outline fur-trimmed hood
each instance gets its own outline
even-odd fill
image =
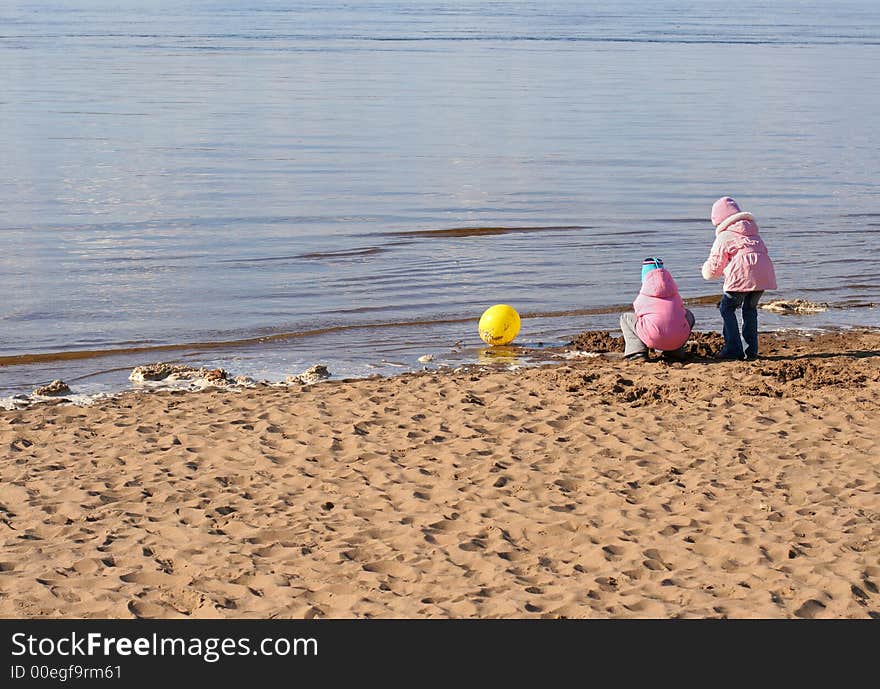
[[[724,196],[715,201],[712,206],[710,215],[710,219],[713,225],[717,227],[721,223],[730,216],[741,212],[741,209],[736,201],[732,197]]]
[[[756,223],[752,214],[748,212],[738,212],[724,219],[716,228],[716,236],[725,231],[731,231],[744,236],[753,236],[758,234],[758,228]]]

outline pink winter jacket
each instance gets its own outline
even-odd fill
[[[690,336],[691,327],[687,320],[684,305],[673,277],[666,269],[656,269],[647,273],[639,294],[633,304],[636,316],[635,332],[641,341],[650,348],[662,351],[674,351],[683,346]]]
[[[752,215],[747,212],[735,212],[727,217],[718,219],[715,239],[708,258],[702,266],[702,275],[705,280],[712,280],[724,276],[724,292],[749,292],[777,289],[774,267],[766,247],[758,232],[758,228]]]

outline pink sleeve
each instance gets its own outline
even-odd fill
[[[712,247],[708,258],[704,263],[702,267],[702,277],[706,280],[711,280],[716,279],[722,276],[723,272],[729,261],[729,256],[726,250],[725,242],[720,234],[715,240]]]

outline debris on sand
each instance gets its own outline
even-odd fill
[[[162,380],[169,382],[191,382],[195,384],[208,385],[213,385],[224,384],[226,381],[226,372],[222,369],[216,369],[194,368],[186,367],[185,370],[177,371],[173,372]]]
[[[204,385],[226,385],[229,381],[229,374],[222,368],[209,369],[205,368],[196,368],[188,365],[170,364],[162,362],[135,367],[128,378],[135,383],[143,383],[160,381],[173,382],[187,382],[200,383]]]
[[[580,351],[605,353],[612,352],[622,352],[624,349],[623,337],[614,337],[608,330],[584,331],[574,337],[572,341],[568,343],[568,346]]]
[[[810,314],[823,312],[828,310],[829,305],[823,302],[819,303],[801,299],[785,300],[779,300],[771,301],[760,305],[760,308],[769,311],[786,315],[793,314]]]
[[[601,353],[597,352],[586,351],[578,350],[565,351],[562,355],[561,355],[563,359],[582,359],[597,358],[601,357]]]
[[[299,383],[305,385],[313,384],[330,377],[330,373],[326,366],[322,365],[314,365],[301,374],[289,376],[285,379],[287,383]]]
[[[713,357],[715,353],[722,349],[724,345],[724,340],[722,335],[716,332],[692,332],[686,345],[687,351],[692,357],[705,358],[709,358]]]
[[[215,369],[205,370],[200,370],[201,375],[199,377],[205,380],[206,382],[215,384],[228,382],[228,375],[226,371],[220,368]]]
[[[36,396],[52,396],[69,394],[71,391],[68,385],[63,381],[56,379],[50,383],[36,388],[33,393]]]
[[[176,379],[180,379],[185,376],[190,377],[194,377],[198,369],[184,365],[169,364],[162,362],[138,366],[133,369],[129,377],[129,380],[136,383],[164,380],[174,375]]]

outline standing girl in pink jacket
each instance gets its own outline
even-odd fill
[[[724,277],[723,295],[719,305],[723,323],[724,348],[715,356],[721,359],[757,359],[758,352],[757,306],[763,291],[777,289],[774,267],[765,245],[758,232],[758,227],[751,213],[743,212],[732,197],[722,197],[713,204],[711,212],[711,221],[716,228],[716,237],[708,258],[702,266],[703,279],[710,280]],[[741,306],[743,317],[742,337],[747,345],[744,353],[736,311]]]

